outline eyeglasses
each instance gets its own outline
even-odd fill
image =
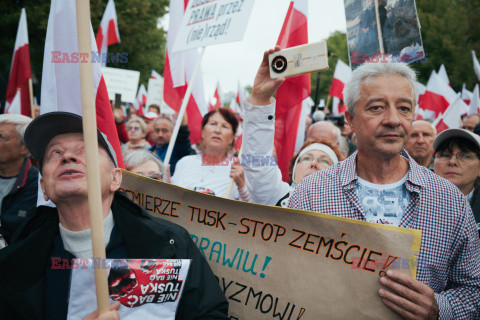
[[[163,179],[163,173],[161,172],[154,172],[147,176],[148,178],[152,178],[153,179],[162,181]]]
[[[141,128],[138,126],[128,126],[125,128],[129,131],[132,130],[139,131]]]
[[[454,156],[460,161],[465,162],[466,162],[474,160],[477,155],[475,153],[471,152],[459,152],[455,153],[445,152],[437,152],[434,157],[440,161],[449,161],[453,155]]]
[[[312,156],[308,155],[305,155],[301,157],[298,162],[300,163],[309,165],[313,163],[314,159],[315,161],[316,159],[317,163],[329,166],[332,165],[331,161],[326,160],[328,159],[320,158],[316,158]]]

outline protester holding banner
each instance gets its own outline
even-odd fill
[[[418,259],[416,280],[405,273],[389,270],[380,279],[379,297],[385,305],[404,318],[413,319],[478,319],[480,315],[480,241],[471,209],[462,193],[450,183],[424,167],[420,166],[403,150],[410,135],[416,102],[415,72],[403,63],[366,63],[355,70],[344,90],[344,95],[347,108],[346,117],[357,137],[358,151],[344,161],[327,169],[309,176],[297,188],[290,199],[289,206],[295,209],[319,212],[359,220],[422,230],[422,241]]]
[[[128,120],[126,124],[126,128],[128,133],[129,141],[122,145],[122,152],[124,155],[130,151],[135,150],[141,149],[145,150],[149,150],[151,146],[146,140],[146,135],[147,127],[145,122],[140,117],[134,116]]]
[[[435,150],[434,171],[437,174],[455,184],[466,197],[471,206],[477,225],[480,234],[480,136],[463,129],[447,129],[440,133],[433,143]]]
[[[40,181],[46,199],[51,199],[57,208],[38,206],[36,213],[16,234],[10,245],[0,252],[0,319],[66,319],[69,300],[82,298],[69,295],[72,258],[91,258],[92,254],[84,146],[82,120],[80,116],[64,112],[52,112],[40,116],[33,121],[26,130],[25,141],[29,150],[38,162],[42,177]],[[115,152],[105,136],[98,131],[98,153],[101,172],[101,195],[105,245],[107,258],[138,258],[191,259],[191,267],[175,314],[175,319],[227,319],[228,304],[213,273],[186,230],[176,224],[153,217],[122,194],[117,192],[122,180],[122,173],[118,167]],[[85,310],[93,310],[95,306],[85,306]]]
[[[230,196],[233,199],[239,198],[243,201],[249,201],[250,197],[245,183],[245,179],[242,168],[237,162],[236,158],[231,155],[234,146],[238,123],[236,116],[231,110],[224,108],[219,108],[209,112],[203,117],[202,124],[202,140],[198,149],[203,153],[182,158],[177,164],[177,169],[171,180],[173,184],[192,190],[221,197],[229,197],[228,193],[230,182],[230,177],[234,179],[235,185]]]

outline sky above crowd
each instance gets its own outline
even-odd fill
[[[206,48],[201,66],[202,68],[206,98],[210,99],[213,95],[218,80],[223,92],[233,91],[236,93],[239,81],[242,86],[253,85],[253,81],[264,51],[275,46],[291,0],[255,0],[244,36],[242,41],[210,46]],[[337,30],[346,32],[346,25],[344,7],[344,0],[308,0],[308,32],[309,42],[324,40],[333,32]],[[162,19],[162,25],[168,27],[168,16]]]

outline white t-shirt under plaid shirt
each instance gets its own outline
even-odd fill
[[[358,177],[355,191],[359,199],[361,205],[365,213],[365,219],[369,222],[399,226],[402,218],[411,199],[411,195],[405,185],[407,178],[407,174],[400,180],[391,184],[374,184]]]

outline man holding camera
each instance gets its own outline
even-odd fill
[[[416,279],[404,273],[390,270],[380,280],[381,288],[378,293],[385,305],[404,318],[411,319],[479,319],[480,312],[480,242],[471,210],[464,197],[454,185],[436,175],[429,170],[420,166],[403,150],[410,134],[416,101],[415,72],[402,63],[368,63],[356,69],[344,91],[345,100],[348,110],[346,117],[357,137],[358,151],[347,159],[322,171],[311,174],[300,183],[290,199],[289,207],[301,210],[320,212],[348,218],[422,230],[422,244],[418,259]],[[264,59],[256,76],[250,100],[252,104],[267,104],[284,79],[271,80],[268,76],[268,55],[281,48],[265,52]]]

